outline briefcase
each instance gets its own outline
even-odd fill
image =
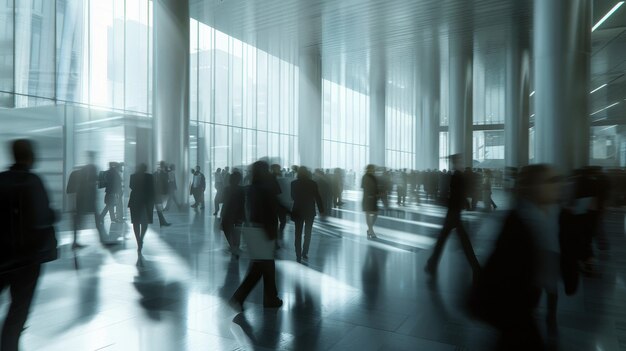
[[[245,243],[246,243],[247,249],[251,259],[258,260],[273,260],[275,257],[275,241],[268,238],[264,228],[260,227],[255,227],[244,225],[241,229],[241,234]]]

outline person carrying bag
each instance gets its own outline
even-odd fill
[[[252,182],[246,193],[246,205],[247,219],[246,223],[242,228],[242,237],[247,246],[251,260],[248,273],[229,301],[229,305],[237,312],[243,311],[243,302],[262,277],[264,288],[264,308],[277,308],[282,306],[282,301],[278,296],[275,279],[275,263],[274,258],[275,242],[277,235],[277,213],[278,203],[277,196],[280,192],[272,180],[268,163],[261,161],[257,161],[252,166]]]

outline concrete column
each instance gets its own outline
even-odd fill
[[[372,63],[370,70],[370,85],[369,89],[370,97],[370,114],[369,118],[370,122],[369,143],[369,163],[379,166],[385,166],[386,142],[385,138],[386,134],[385,129],[385,105],[386,83],[385,64]]]
[[[426,46],[422,52],[418,79],[419,89],[419,94],[417,99],[420,100],[418,114],[418,118],[420,129],[416,135],[418,138],[416,154],[419,157],[416,166],[419,170],[439,168],[439,136],[440,114],[440,59],[438,42],[435,38],[432,43]]]
[[[528,164],[529,158],[529,77],[530,73],[529,58],[529,33],[528,28],[521,28],[518,22],[514,20],[511,25],[508,37],[507,48],[505,104],[505,166],[517,168]]]
[[[189,40],[190,22],[188,1],[172,0],[154,0],[153,5],[153,41],[154,45],[153,52],[153,146],[155,162],[164,160],[177,166],[176,175],[178,186],[178,198],[186,202],[188,198],[189,168]]]
[[[321,92],[322,88],[321,63],[319,52],[315,51],[311,52],[301,52],[299,56],[299,73],[298,140],[298,146],[301,164],[313,169],[322,167],[322,99]]]
[[[472,167],[472,137],[473,125],[472,106],[473,58],[473,51],[472,38],[459,34],[450,38],[449,45],[449,146],[450,154],[463,154],[464,165]]]
[[[535,60],[534,67],[535,95],[535,163],[550,163],[562,172],[566,172],[589,163],[589,109],[588,105],[590,68],[591,8],[591,0],[534,0],[534,50]]]

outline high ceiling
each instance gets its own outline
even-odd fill
[[[287,60],[297,57],[293,53],[308,51],[319,52],[325,68],[342,73],[342,78],[326,77],[347,84],[356,84],[366,79],[370,65],[385,65],[387,69],[401,67],[411,70],[419,64],[419,51],[432,49],[432,42],[444,47],[450,36],[461,35],[468,40],[474,40],[474,54],[487,62],[503,62],[487,65],[485,75],[504,75],[504,52],[507,41],[507,29],[512,22],[532,31],[532,0],[263,0],[190,0],[190,9],[192,17],[217,29]],[[591,86],[595,88],[603,84],[607,86],[591,95],[590,112],[597,111],[615,102],[622,101],[619,105],[596,114],[592,118],[610,122],[615,118],[626,119],[626,26],[626,4],[592,34],[592,69]],[[593,23],[597,23],[618,1],[614,0],[593,0]]]

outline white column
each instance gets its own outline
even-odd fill
[[[588,105],[590,68],[591,0],[534,0],[534,49],[535,61],[534,66],[535,98],[535,162],[552,164],[563,173],[589,163],[589,114]]]
[[[370,97],[370,121],[369,159],[369,163],[381,166],[385,166],[386,143],[385,118],[385,105],[386,83],[385,65],[372,63],[370,70],[370,85],[369,89]]]
[[[298,99],[299,103],[298,109],[299,113],[298,118],[298,145],[301,164],[313,169],[322,167],[322,104],[321,95],[322,85],[320,56],[318,52],[301,52],[299,58],[299,95]]]
[[[154,17],[153,34],[154,49],[153,54],[153,145],[155,162],[163,160],[177,165],[178,196],[186,201],[188,197],[187,186],[189,179],[189,64],[190,27],[189,6],[188,1],[172,0],[154,0],[153,5]]]
[[[419,99],[418,119],[420,126],[419,134],[417,133],[419,149],[416,151],[416,155],[420,155],[418,159],[417,168],[421,170],[428,169],[435,169],[439,168],[439,137],[440,115],[440,61],[439,46],[436,38],[432,43],[424,48],[421,57],[418,81],[419,86],[417,99]]]
[[[462,154],[465,166],[472,166],[472,141],[473,121],[472,110],[473,98],[472,94],[473,70],[472,52],[473,48],[471,38],[459,35],[450,38],[449,45],[449,144],[450,154]]]
[[[506,83],[505,98],[505,166],[517,168],[528,164],[529,158],[529,77],[530,73],[529,60],[529,33],[528,28],[522,28],[516,20],[511,25],[507,41]]]

